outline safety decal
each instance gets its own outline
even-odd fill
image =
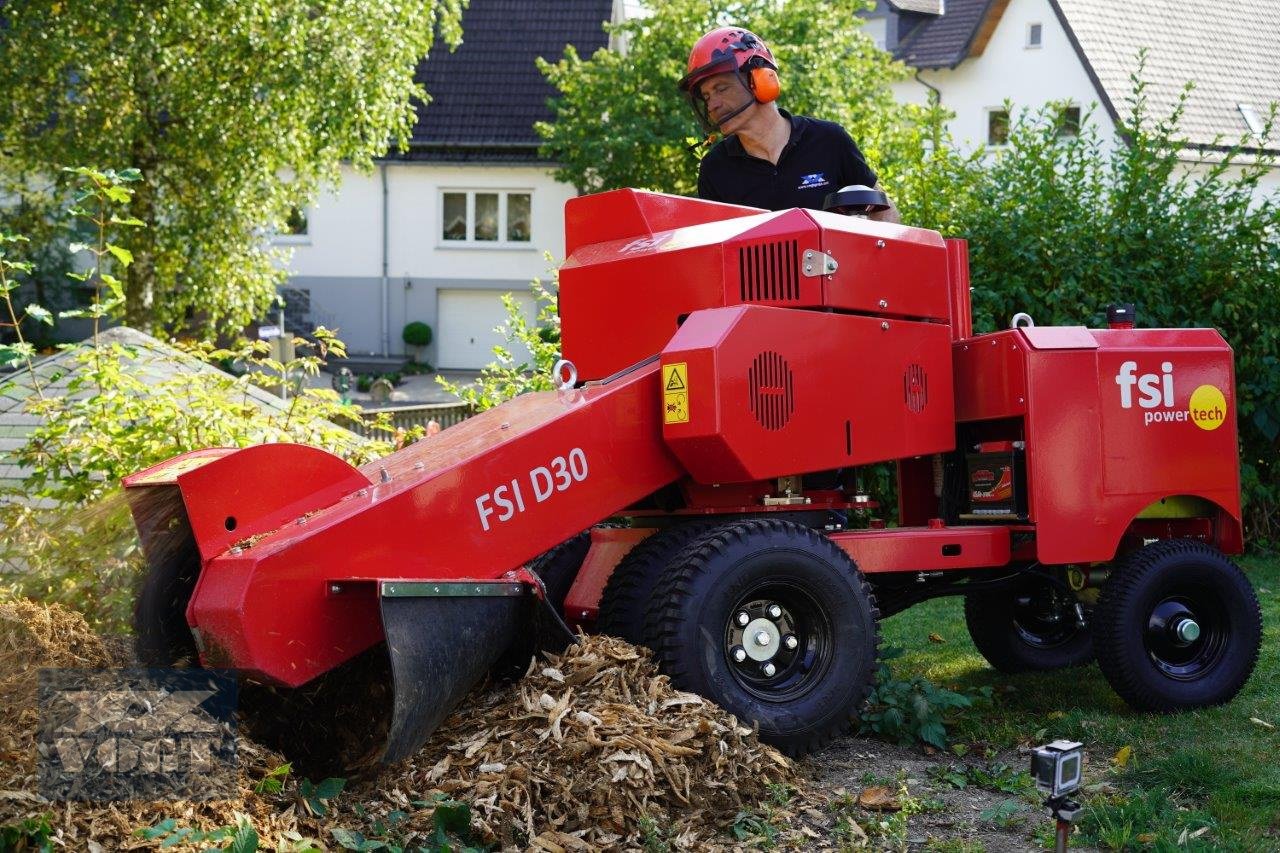
[[[662,374],[664,404],[663,419],[665,424],[688,423],[689,417],[687,363],[675,363],[663,365]]]

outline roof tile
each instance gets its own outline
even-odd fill
[[[418,68],[417,79],[431,96],[431,103],[419,106],[409,154],[389,153],[389,158],[465,161],[535,162],[541,140],[532,128],[535,122],[552,118],[546,101],[558,94],[535,67],[538,56],[554,62],[570,43],[586,58],[608,43],[603,24],[611,19],[613,0],[485,0],[471,4],[462,16],[463,43],[452,53],[440,42]]]

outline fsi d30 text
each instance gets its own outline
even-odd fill
[[[497,522],[507,522],[519,513],[526,511],[526,498],[533,504],[541,503],[557,492],[563,492],[575,483],[584,481],[588,475],[588,464],[584,451],[575,447],[565,456],[556,456],[548,466],[539,466],[530,470],[525,478],[516,478],[478,497],[475,502],[482,528],[486,531],[491,529],[490,518],[495,516]]]

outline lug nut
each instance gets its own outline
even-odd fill
[[[776,673],[776,668],[773,663],[769,662],[764,664],[763,669],[764,674],[769,677],[773,677]]]
[[[799,644],[797,638],[793,635],[787,635],[783,641],[787,649],[793,650],[797,648]]]
[[[767,609],[768,616],[772,619],[777,619],[781,617],[782,611],[780,607],[776,604],[771,604]]]
[[[744,611],[739,613],[735,616],[738,626],[744,627],[748,625],[750,621],[750,615]]]
[[[739,663],[744,662],[747,656],[746,651],[740,646],[738,646],[733,649],[731,653],[735,661]]]
[[[756,644],[763,647],[768,646],[770,642],[770,638],[767,632],[763,631],[758,631],[754,639]]]

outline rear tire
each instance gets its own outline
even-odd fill
[[[719,526],[694,543],[666,570],[654,594],[647,627],[660,665],[676,687],[706,696],[743,720],[758,723],[760,738],[795,757],[812,751],[851,728],[872,687],[876,671],[878,616],[871,590],[851,559],[828,539],[806,527],[778,520],[751,520]]]
[[[1100,669],[1117,694],[1136,710],[1164,712],[1215,705],[1231,701],[1254,670],[1261,646],[1261,614],[1256,594],[1241,570],[1217,549],[1193,539],[1160,540],[1133,553],[1114,570],[1102,590],[1093,618],[1095,648]]]
[[[1092,640],[1088,628],[1079,626],[1074,609],[1074,598],[1053,584],[1029,575],[1007,587],[973,593],[965,597],[964,611],[967,626],[975,647],[994,668],[1005,673],[1048,671],[1086,665],[1093,660]]]
[[[708,532],[710,525],[693,523],[679,525],[658,531],[640,542],[621,560],[611,575],[603,591],[599,607],[598,632],[621,638],[635,645],[651,645],[652,638],[646,635],[646,622],[654,592],[666,568],[679,553],[693,541]]]

